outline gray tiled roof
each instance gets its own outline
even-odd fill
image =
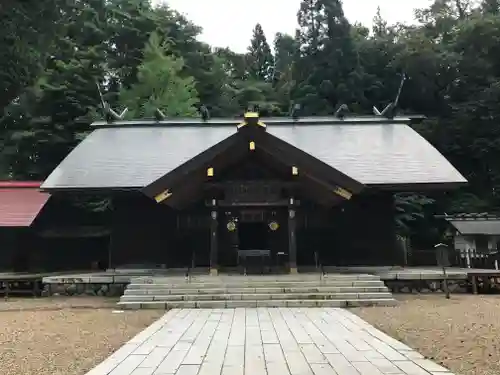
[[[128,128],[106,128],[96,129],[73,150],[49,176],[42,185],[41,189],[88,188],[141,188],[145,186],[236,132],[234,127],[130,127]]]
[[[451,220],[449,221],[461,234],[466,235],[483,234],[486,235],[500,235],[500,220]]]
[[[402,124],[365,124],[363,125],[342,125],[290,126],[268,127],[268,132],[317,158],[363,184],[409,184],[432,183],[461,183],[466,182],[465,178],[426,140],[410,127]]]
[[[236,128],[234,124],[225,126],[202,125],[198,126],[146,126],[97,128],[70,153],[41,186],[45,189],[84,188],[142,188],[212,146],[236,132]],[[394,184],[457,183],[466,182],[462,175],[432,146],[409,126],[402,124],[351,124],[341,125],[278,125],[268,124],[267,131],[271,134],[317,158],[363,184]]]

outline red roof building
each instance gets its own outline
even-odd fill
[[[29,227],[33,222],[49,199],[50,194],[39,191],[41,182],[36,181],[0,181],[0,227]]]

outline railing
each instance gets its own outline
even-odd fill
[[[320,281],[323,281],[324,276],[326,275],[324,268],[319,255],[318,251],[316,251],[314,252],[315,264],[316,270],[319,271],[320,275]]]
[[[467,249],[462,249],[456,250],[457,261],[459,265],[465,268],[493,268],[497,270],[499,269],[499,254],[498,250],[487,250],[487,252],[476,250],[478,249],[469,248]]]
[[[264,273],[264,269],[270,270],[271,266],[271,251],[266,249],[256,249],[252,250],[237,250],[237,263],[239,268],[241,266],[241,262],[243,259],[244,276],[247,276],[248,266],[247,262],[249,258],[252,259],[260,258],[260,264],[261,272]]]
[[[454,267],[471,268],[496,269],[500,269],[500,254],[498,250],[494,249],[482,251],[473,248],[461,249],[456,249],[450,248],[448,254],[450,265]],[[409,253],[409,261],[407,265],[415,267],[436,266],[437,264],[437,254],[435,249],[428,249],[424,250],[420,249],[412,249],[411,253]]]
[[[196,269],[195,268],[195,253],[193,250],[191,258],[191,264],[188,266],[185,277],[186,282],[191,283],[192,275],[192,270]]]

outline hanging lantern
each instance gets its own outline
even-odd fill
[[[229,232],[234,232],[236,229],[236,223],[233,221],[229,221],[226,226]]]
[[[279,224],[275,221],[273,221],[268,224],[270,225],[268,225],[271,231],[275,231],[279,229]]]

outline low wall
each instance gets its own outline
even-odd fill
[[[122,295],[128,283],[84,283],[75,282],[71,283],[53,283],[45,284],[42,292],[42,296],[94,296],[117,297]]]

